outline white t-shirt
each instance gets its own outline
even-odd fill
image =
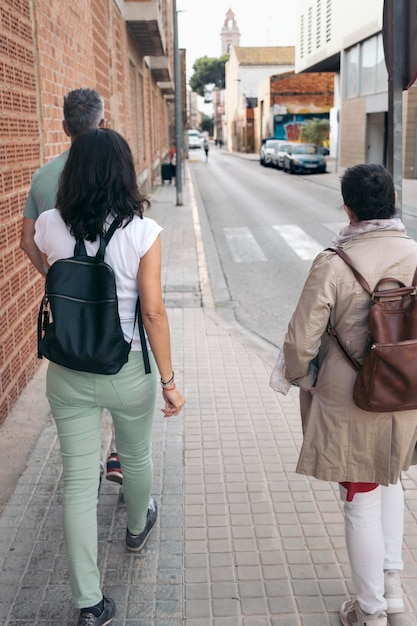
[[[119,312],[123,332],[126,340],[131,342],[136,302],[138,293],[137,280],[138,270],[141,258],[151,247],[163,229],[154,220],[144,217],[134,216],[133,220],[124,228],[117,228],[105,250],[105,262],[111,266],[115,273]],[[75,241],[57,209],[52,209],[41,213],[35,223],[35,242],[42,253],[46,255],[49,265],[60,259],[72,257],[74,253]],[[97,252],[99,243],[97,238],[96,242],[85,241],[86,250],[88,255],[94,256]],[[138,326],[136,322],[131,350],[141,351]],[[109,224],[113,220],[109,217]]]

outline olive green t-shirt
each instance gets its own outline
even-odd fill
[[[24,217],[31,219],[36,220],[40,213],[49,209],[55,208],[56,204],[56,197],[60,175],[68,158],[69,150],[56,157],[37,170],[33,175],[29,192],[23,213]]]

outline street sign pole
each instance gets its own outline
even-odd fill
[[[176,0],[173,0],[174,44],[174,74],[175,96],[175,118],[176,140],[176,202],[177,206],[183,206],[183,200],[182,167],[183,165],[183,135],[182,112],[182,104],[181,100],[182,96],[179,50],[178,25]]]
[[[394,184],[398,197],[397,204],[399,217],[402,217],[402,170],[403,152],[402,145],[403,123],[402,107],[403,87],[403,0],[388,0],[390,6],[384,17],[390,22],[388,26],[390,33],[388,43],[392,67],[388,67],[388,94],[389,98],[388,115],[388,149],[387,162],[388,168],[393,178]]]

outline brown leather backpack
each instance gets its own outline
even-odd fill
[[[369,330],[362,363],[352,357],[342,344],[335,329],[329,323],[328,332],[336,342],[351,365],[358,373],[353,392],[353,399],[356,405],[365,411],[378,412],[404,411],[417,408],[417,267],[411,286],[407,287],[398,279],[389,277],[380,279],[373,292],[364,277],[356,270],[347,254],[339,248],[329,248],[348,264],[359,283],[370,294]],[[397,283],[398,287],[382,289],[383,285],[389,283]]]

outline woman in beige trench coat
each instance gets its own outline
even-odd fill
[[[336,344],[326,333],[329,320],[348,351],[361,361],[367,337],[369,296],[359,284],[348,265],[335,253],[327,250],[318,255],[312,265],[288,328],[283,347],[287,381],[300,386],[300,401],[303,431],[303,441],[296,472],[340,484],[341,497],[344,504],[346,541],[357,599],[343,603],[340,612],[341,623],[346,626],[372,624],[378,626],[387,626],[387,614],[404,611],[399,571],[403,569],[402,551],[404,504],[400,473],[411,465],[417,437],[417,411],[405,411],[397,413],[372,413],[361,410],[353,403],[352,394],[356,374]],[[407,236],[403,224],[395,215],[395,193],[391,175],[380,165],[358,165],[347,170],[340,181],[345,209],[350,222],[336,237],[334,244],[345,250],[358,270],[373,289],[381,277],[392,276],[410,285],[417,265],[417,243]]]

